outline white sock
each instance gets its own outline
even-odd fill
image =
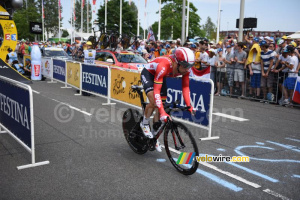
[[[145,124],[149,124],[150,118],[146,118],[144,115],[143,122],[144,126]]]

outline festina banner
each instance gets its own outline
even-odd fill
[[[82,89],[88,91],[89,91],[107,96],[108,92],[108,70],[107,68],[99,67],[94,65],[82,64]]]
[[[0,123],[19,139],[27,146],[31,149],[31,135],[30,102],[30,96],[29,91],[22,88],[16,86],[4,80],[0,79]]]
[[[61,81],[65,82],[66,71],[65,62],[66,61],[53,59],[53,78]]]
[[[173,116],[187,120],[204,126],[209,126],[209,114],[210,104],[211,86],[210,82],[205,82],[197,80],[193,80],[193,78],[190,78],[190,84],[189,82],[190,90],[190,97],[192,106],[196,109],[196,113],[193,117],[188,111],[180,112],[175,112],[172,114]],[[181,102],[179,104],[180,107],[186,107],[182,93],[182,82],[181,78],[167,78],[167,98],[166,103],[171,103],[177,101]]]

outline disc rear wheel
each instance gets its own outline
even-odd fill
[[[141,113],[136,110],[132,109],[129,109],[124,112],[122,120],[122,124],[124,135],[130,147],[135,153],[139,154],[143,154],[147,152],[148,150],[147,139],[143,134],[139,124],[142,117]]]

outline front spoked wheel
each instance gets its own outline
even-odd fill
[[[166,151],[170,161],[175,168],[181,173],[185,175],[190,175],[196,172],[199,164],[197,161],[195,156],[199,156],[199,153],[197,145],[190,131],[186,127],[186,126],[179,122],[173,122],[173,127],[166,129],[164,135],[164,143]]]

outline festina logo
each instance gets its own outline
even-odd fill
[[[85,72],[83,72],[82,82],[83,81],[85,83],[92,84],[97,86],[101,86],[102,87],[107,88],[106,80],[105,76],[100,75],[96,74],[89,73]]]
[[[27,108],[25,105],[21,104],[17,101],[1,93],[0,94],[0,112],[4,112],[8,117],[10,117],[18,123],[21,123],[23,127],[27,128],[29,130],[30,125],[29,127],[30,120],[28,117]]]
[[[54,65],[53,67],[54,73],[59,74],[65,76],[65,68],[62,67],[57,65]]]
[[[10,68],[6,66],[1,66],[0,64],[0,69],[6,68]]]
[[[183,95],[181,90],[177,90],[169,88],[167,91],[167,103],[176,102],[174,101],[180,100],[181,104],[179,105],[183,107],[185,106],[184,101]],[[193,93],[189,96],[191,96],[191,103],[193,107],[197,110],[201,112],[206,112],[205,106],[203,98],[203,95],[195,94],[197,93]],[[173,98],[174,96],[174,100]]]

